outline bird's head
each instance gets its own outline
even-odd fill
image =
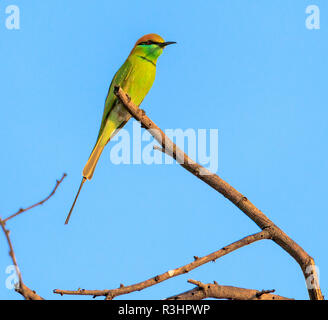
[[[134,55],[136,55],[144,57],[153,61],[156,61],[158,57],[162,54],[164,48],[168,45],[176,43],[177,42],[168,41],[170,42],[165,42],[163,38],[160,36],[156,34],[147,34],[140,38],[136,43],[131,52],[129,56]]]

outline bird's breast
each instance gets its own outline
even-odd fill
[[[156,66],[149,62],[143,59],[137,59],[140,60],[132,64],[132,69],[127,80],[123,86],[123,90],[127,92],[135,104],[138,105],[142,102],[152,86],[155,79],[156,71]]]

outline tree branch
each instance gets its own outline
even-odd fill
[[[53,291],[55,294],[68,295],[91,295],[95,297],[98,296],[106,296],[106,299],[110,300],[120,295],[122,295],[137,291],[140,291],[144,289],[157,284],[164,281],[172,278],[186,273],[209,262],[215,262],[219,258],[232,252],[240,248],[255,242],[259,240],[268,239],[270,238],[270,234],[265,230],[261,231],[261,232],[245,237],[218,250],[210,254],[200,258],[196,256],[194,257],[194,261],[190,263],[175,269],[169,271],[133,285],[125,286],[121,285],[118,289],[104,290],[87,290],[83,289],[75,290],[66,290],[56,289]]]
[[[273,294],[271,293],[276,290],[264,290],[260,291],[252,289],[247,289],[230,286],[226,286],[220,285],[216,282],[212,283],[204,284],[201,282],[190,279],[188,282],[196,285],[197,287],[193,289],[177,295],[168,298],[165,300],[200,300],[208,298],[224,299],[235,300],[294,300],[288,298]]]
[[[9,253],[15,267],[17,276],[19,280],[17,286],[15,290],[19,293],[27,300],[43,300],[43,298],[37,294],[36,293],[36,292],[27,287],[23,282],[21,273],[19,269],[15,255],[13,248],[13,246],[9,236],[10,232],[8,229],[6,229],[4,220],[0,220],[0,224],[3,231],[7,240],[8,245],[10,250]]]
[[[62,178],[56,181],[55,187],[48,197],[41,201],[25,209],[21,209],[12,215],[4,219],[0,219],[0,225],[5,235],[9,248],[9,254],[15,267],[16,273],[18,277],[18,283],[15,289],[20,294],[27,300],[43,300],[43,298],[36,293],[36,292],[25,285],[22,278],[22,275],[19,268],[10,237],[10,231],[6,227],[6,222],[11,219],[26,211],[30,210],[35,207],[41,205],[52,197],[61,183],[67,175],[63,174]]]
[[[116,86],[114,91],[116,95],[129,112],[136,120],[141,122],[142,126],[147,129],[152,136],[157,140],[162,147],[163,151],[174,158],[181,166],[210,186],[229,200],[242,211],[262,229],[268,230],[273,241],[286,251],[295,259],[302,269],[307,285],[308,292],[310,299],[317,300],[323,300],[323,296],[319,284],[318,276],[316,270],[313,258],[300,246],[271,221],[268,217],[253,204],[242,194],[217,175],[212,173],[208,170],[194,161],[173,143],[157,125],[146,115],[144,111],[137,107],[131,100],[131,99],[120,87]],[[311,283],[308,282],[311,278]]]
[[[30,210],[38,206],[42,205],[52,197],[55,193],[57,189],[67,175],[65,172],[60,180],[56,180],[56,184],[54,188],[50,194],[46,198],[31,206],[24,209],[22,208],[20,209],[15,213],[3,220],[3,222],[6,222],[11,219],[22,213]]]

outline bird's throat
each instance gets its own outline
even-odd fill
[[[137,56],[137,57],[142,59],[150,63],[155,67],[156,67],[156,63],[153,61],[144,56],[138,55]]]

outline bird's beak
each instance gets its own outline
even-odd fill
[[[163,48],[167,46],[172,44],[176,44],[176,42],[172,41],[167,41],[169,42],[164,42],[159,44],[159,46]]]

